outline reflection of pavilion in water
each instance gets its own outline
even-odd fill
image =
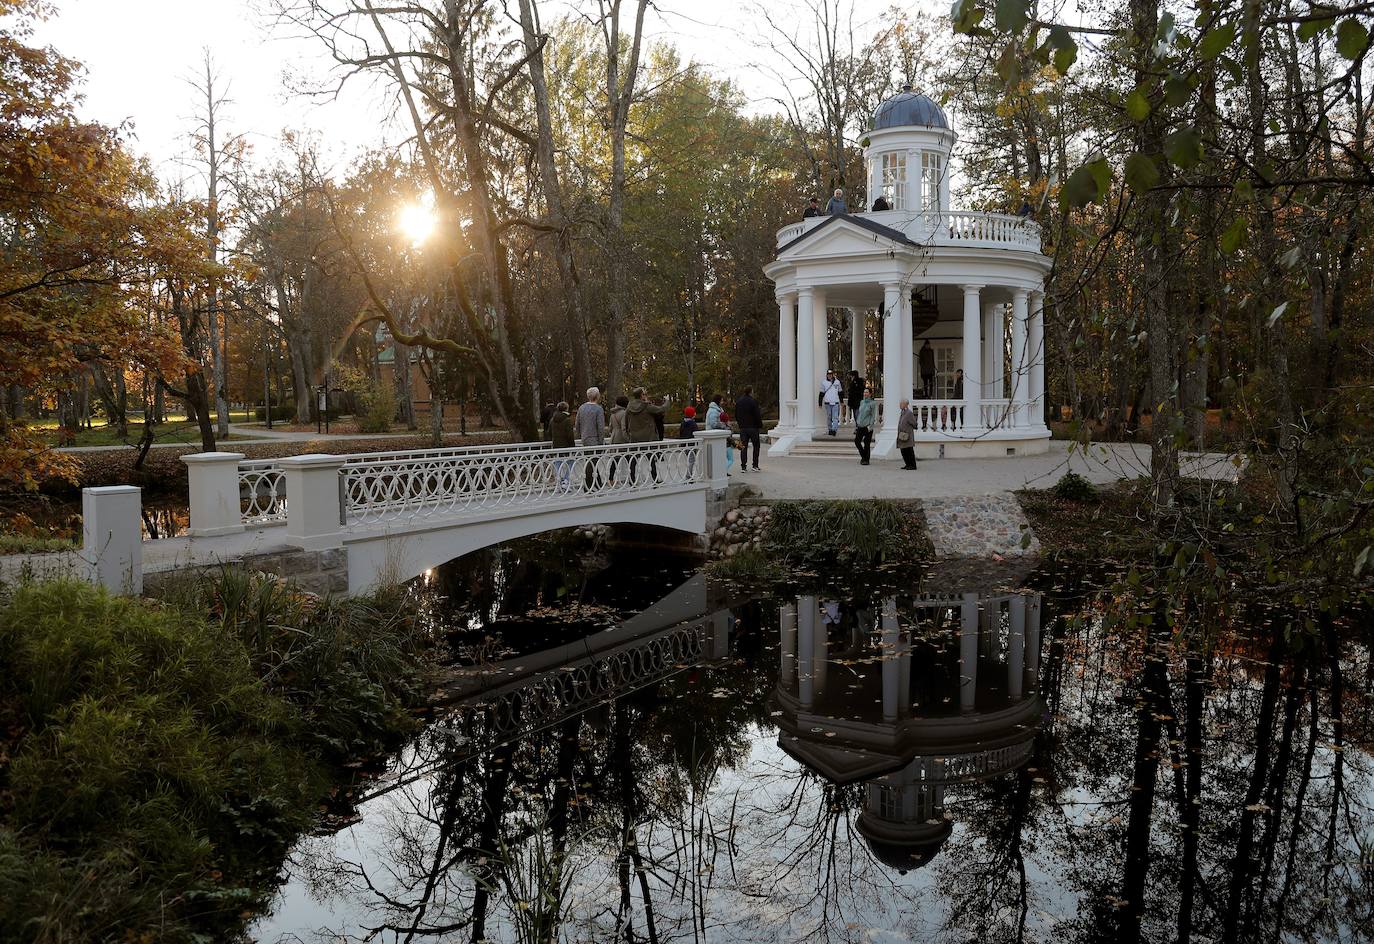
[[[1043,709],[1036,687],[1040,646],[1040,595],[964,595],[956,597],[915,599],[900,611],[896,599],[886,600],[877,611],[848,608],[807,595],[780,608],[781,668],[775,696],[782,749],[838,785],[865,780],[865,801],[856,826],[881,861],[901,870],[922,866],[937,853],[953,829],[943,807],[947,785],[980,782],[1020,767],[1029,759]]]

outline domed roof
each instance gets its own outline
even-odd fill
[[[926,95],[913,92],[910,85],[906,85],[901,92],[880,104],[875,112],[872,130],[916,126],[949,129],[948,119],[940,105]]]

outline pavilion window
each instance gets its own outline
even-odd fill
[[[901,153],[888,153],[882,155],[882,173],[881,190],[891,209],[901,210],[906,208],[906,156]]]
[[[901,818],[902,814],[901,796],[899,790],[887,784],[881,784],[879,791],[879,817],[889,820],[896,820]]]
[[[942,176],[942,155],[936,152],[924,151],[922,155],[921,178],[921,192],[923,208],[928,212],[941,213],[940,196],[940,184]]]

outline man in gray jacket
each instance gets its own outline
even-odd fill
[[[604,410],[599,402],[600,392],[598,388],[593,386],[586,391],[587,401],[579,407],[575,420],[576,434],[582,446],[604,446],[605,425],[606,421]],[[585,489],[590,491],[601,486],[602,479],[598,459],[588,458],[585,467]]]

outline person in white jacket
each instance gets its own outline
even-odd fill
[[[843,397],[843,384],[836,377],[834,371],[827,371],[826,379],[822,383],[820,389],[821,401],[826,409],[828,425],[828,434],[833,437],[837,435],[839,420],[840,404]]]

